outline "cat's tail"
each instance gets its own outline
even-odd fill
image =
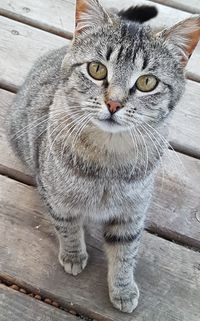
[[[142,6],[138,6],[127,8],[129,9],[119,11],[118,14],[121,18],[125,20],[139,22],[139,23],[143,23],[157,16],[158,12],[157,8],[153,6],[143,5]]]

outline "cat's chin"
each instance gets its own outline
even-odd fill
[[[127,129],[127,128],[119,124],[113,120],[111,119],[107,120],[103,120],[93,119],[92,121],[94,124],[96,126],[102,130],[106,132],[113,133],[117,133],[128,130]]]

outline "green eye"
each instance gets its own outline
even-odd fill
[[[143,92],[149,92],[155,89],[158,84],[158,80],[155,76],[151,75],[144,75],[140,77],[139,77],[136,82],[136,85],[137,89]]]
[[[102,80],[106,78],[107,76],[107,68],[102,64],[98,62],[90,62],[88,65],[88,72],[91,77],[97,80]]]

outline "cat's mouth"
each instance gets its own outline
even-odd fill
[[[102,119],[98,119],[94,120],[94,123],[100,128],[104,131],[112,133],[120,132],[124,130],[123,126],[116,120],[111,116],[112,117]]]
[[[118,122],[111,117],[109,118],[101,121],[107,122],[105,123],[112,125],[117,125],[115,124],[120,125]]]

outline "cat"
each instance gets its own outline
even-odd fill
[[[152,196],[154,177],[163,153],[167,148],[166,140],[169,122],[174,108],[182,95],[185,85],[184,70],[190,56],[199,39],[200,33],[200,17],[195,15],[169,28],[157,33],[141,23],[156,15],[156,9],[145,7],[132,8],[122,11],[104,9],[98,0],[76,0],[76,25],[73,39],[70,46],[49,52],[36,62],[16,97],[15,101],[11,107],[8,119],[8,132],[10,141],[17,154],[28,167],[35,179],[39,193],[54,223],[60,244],[59,260],[65,271],[73,275],[80,273],[86,266],[88,258],[84,237],[83,226],[89,219],[102,226],[104,231],[105,248],[108,264],[108,285],[110,299],[114,307],[124,312],[130,313],[138,306],[139,292],[134,276],[138,248],[144,225],[145,217]]]

